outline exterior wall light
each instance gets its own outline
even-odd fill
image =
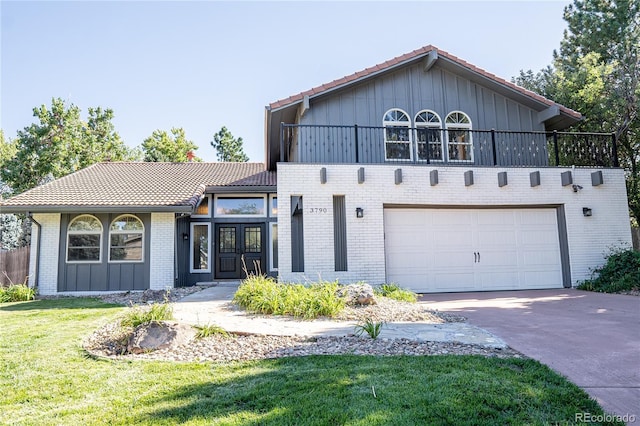
[[[582,212],[583,210],[583,214],[585,217],[589,217],[592,216],[592,209],[587,207],[583,207]]]
[[[356,209],[356,217],[359,218],[363,218],[364,214],[363,209],[359,207],[357,208]]]
[[[189,238],[189,234],[185,233],[182,234],[183,240],[188,240]]]

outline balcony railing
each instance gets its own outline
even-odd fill
[[[473,130],[460,127],[443,129],[426,127],[415,128],[400,126],[391,127],[316,125],[299,125],[281,123],[280,153],[282,162],[329,163],[366,163],[373,164],[396,163],[461,165],[520,167],[561,166],[619,167],[615,135],[608,133],[532,132],[494,130]]]

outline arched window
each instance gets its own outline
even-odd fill
[[[442,138],[442,124],[440,118],[435,112],[428,110],[422,110],[415,117],[416,136],[417,148],[417,159],[420,161],[439,161],[443,160]]]
[[[141,220],[137,217],[133,215],[121,215],[114,219],[111,223],[109,231],[109,239],[110,243],[109,254],[109,262],[139,262],[143,261],[144,233],[144,226]]]
[[[384,132],[385,154],[385,160],[412,160],[410,122],[409,116],[403,111],[399,109],[391,109],[385,113],[383,120]]]
[[[472,125],[470,118],[464,113],[459,111],[455,111],[448,114],[445,120],[446,129],[448,150],[447,148],[448,160],[451,162],[469,162],[473,161],[473,147],[471,131]]]
[[[70,222],[67,232],[67,262],[101,262],[101,241],[103,229],[102,225],[99,219],[91,215],[81,215],[76,217]]]

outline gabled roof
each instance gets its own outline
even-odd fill
[[[263,163],[157,163],[135,162],[105,162],[95,164],[79,171],[35,188],[0,202],[0,209],[3,213],[20,212],[93,211],[162,211],[191,212],[196,207],[206,190],[216,187],[232,188],[239,192],[268,187],[276,187],[276,174],[265,170]]]
[[[305,96],[316,96],[337,88],[341,88],[352,83],[395,67],[425,56],[432,52],[436,52],[438,57],[445,58],[484,77],[494,82],[512,89],[522,94],[549,106],[559,106],[562,111],[569,115],[578,119],[582,117],[580,113],[571,109],[555,103],[555,102],[506,80],[497,76],[432,45],[428,45],[413,51],[355,73],[289,97],[272,103],[268,106],[272,111],[294,103],[297,103],[303,100]]]
[[[385,73],[392,72],[399,68],[424,61],[425,71],[435,64],[439,67],[480,83],[495,91],[524,104],[539,112],[549,110],[545,123],[546,130],[561,130],[568,127],[582,119],[582,115],[578,112],[573,110],[497,76],[432,45],[428,45],[355,73],[286,98],[273,102],[266,107],[265,116],[265,127],[266,161],[268,170],[274,169],[279,156],[279,122],[293,123],[299,105],[308,106],[308,102],[318,97],[327,96],[333,92],[349,88]]]

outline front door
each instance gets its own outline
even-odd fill
[[[215,278],[224,279],[238,279],[243,278],[252,273],[259,274],[265,272],[265,243],[265,224],[216,224],[216,257]]]

